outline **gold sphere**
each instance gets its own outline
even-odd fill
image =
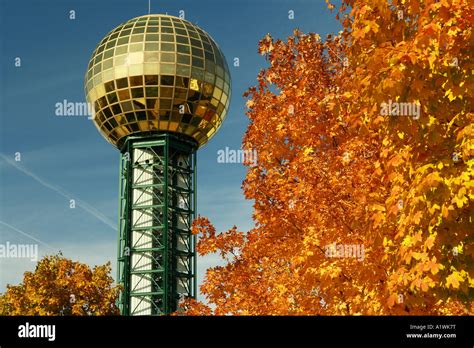
[[[87,100],[94,108],[93,122],[100,132],[109,142],[120,149],[128,135],[143,135],[164,132],[180,133],[195,139],[199,146],[204,145],[217,131],[226,117],[231,95],[231,79],[226,61],[219,47],[209,35],[201,29],[188,21],[169,15],[154,14],[134,18],[120,25],[105,36],[93,52],[85,78],[85,91]]]

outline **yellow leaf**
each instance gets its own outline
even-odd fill
[[[416,224],[419,224],[420,221],[422,216],[422,212],[420,211],[416,212],[416,213],[413,218],[413,222]]]
[[[468,200],[466,196],[458,197],[460,196],[455,196],[452,201],[452,202],[456,204],[458,208],[462,208],[464,204],[468,202]]]
[[[452,287],[455,289],[459,288],[459,284],[463,281],[463,278],[459,272],[456,271],[454,272],[446,278],[446,287]]]
[[[437,260],[435,256],[433,256],[433,258],[424,265],[424,271],[429,271],[434,275],[436,275],[442,267],[442,265],[436,262]]]
[[[456,100],[456,96],[454,95],[452,90],[450,89],[448,89],[445,94],[445,96],[447,96],[449,100],[449,101],[453,101],[455,98]]]
[[[305,157],[310,155],[314,152],[313,151],[312,147],[306,147],[303,152],[303,154]]]
[[[389,307],[393,307],[395,304],[398,298],[399,297],[395,294],[391,294],[388,298],[387,300],[387,304]]]
[[[433,69],[434,65],[434,61],[436,60],[436,56],[432,54],[428,57],[429,64],[431,69]]]
[[[421,281],[421,290],[424,292],[428,291],[429,287],[427,283],[423,281]]]
[[[375,205],[372,205],[372,210],[385,211],[385,207],[381,205],[377,204],[373,204]]]
[[[442,207],[442,215],[445,219],[446,218],[449,216],[449,210],[453,210],[454,209],[450,209],[448,208],[453,206],[451,205],[448,207],[447,208],[444,204]]]
[[[430,250],[433,247],[436,236],[435,233],[434,235],[430,235],[425,242],[425,246]]]
[[[440,210],[440,206],[435,203],[435,204],[432,205],[429,209],[430,214],[433,214],[436,210]]]

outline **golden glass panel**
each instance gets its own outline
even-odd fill
[[[142,52],[133,52],[135,53],[130,53],[128,56],[127,63],[131,65],[134,64],[139,64],[143,63],[143,59],[144,53]]]
[[[175,75],[176,73],[176,66],[173,64],[165,64],[161,63],[160,66],[160,74],[165,75]]]
[[[218,106],[219,102],[217,99],[213,98],[211,102],[211,106],[212,105],[216,107]]]
[[[129,49],[130,52],[139,52],[143,51],[143,43],[133,43],[135,44],[130,44]]]
[[[225,94],[222,94],[221,103],[225,105],[226,105],[227,101],[227,94],[223,93]]]
[[[122,90],[118,91],[118,93],[120,101],[126,101],[130,99],[130,93],[128,89],[124,89],[126,90]]]
[[[115,66],[120,65],[126,64],[125,63],[127,57],[126,55],[122,55],[120,56],[116,56],[114,59],[114,64]]]
[[[115,68],[114,66],[115,78],[116,79],[122,78],[128,76],[128,66],[116,66]]]
[[[144,61],[148,63],[149,62],[160,62],[160,56],[158,52],[154,51],[155,52],[145,52],[144,59]],[[164,54],[163,52],[162,54]]]
[[[173,96],[173,88],[171,87],[160,87],[160,98],[172,98]]]
[[[190,82],[190,89],[197,91],[199,91],[199,87],[198,80],[196,79],[191,79]]]
[[[214,84],[215,80],[215,75],[211,73],[207,72],[205,72],[205,75],[204,80],[209,83],[212,84]]]
[[[177,65],[176,70],[176,74],[182,76],[189,76],[191,71],[189,66],[179,65]]]
[[[180,133],[193,138],[202,146],[212,137],[225,119],[230,99],[230,76],[228,67],[218,47],[209,35],[191,23],[178,18],[166,15],[148,15],[135,18],[124,23],[109,33],[96,48],[90,60],[85,78],[85,90],[88,102],[95,106],[93,121],[103,136],[114,145],[120,148],[127,136],[153,131],[166,131]]]
[[[116,48],[115,54],[118,55],[124,54],[128,52],[128,46],[121,46]]]
[[[144,64],[144,74],[149,75],[158,75],[160,70],[159,69],[159,65],[157,64]]]
[[[140,65],[133,65],[129,66],[129,76],[132,76],[143,75],[144,67],[144,65],[142,64]]]
[[[172,131],[176,131],[178,127],[179,123],[175,122],[170,122],[169,125],[169,130]]]

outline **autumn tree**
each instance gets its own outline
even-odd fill
[[[471,200],[473,196],[473,125],[472,101],[473,81],[472,74],[473,64],[471,55],[473,51],[472,28],[470,24],[473,14],[473,5],[466,1],[393,1],[391,5],[379,1],[368,6],[350,1],[352,12],[349,54],[356,78],[352,83],[357,92],[356,113],[369,129],[378,130],[381,142],[380,157],[375,164],[383,181],[386,195],[377,199],[371,207],[376,210],[371,228],[384,236],[384,254],[383,261],[388,272],[387,283],[388,305],[397,311],[415,308],[432,313],[454,313],[460,301],[471,307],[474,294],[473,230],[473,212]],[[421,109],[420,117],[381,117],[372,106],[380,105],[388,100],[417,103]],[[397,306],[395,300],[401,293],[405,306]]]
[[[226,265],[209,269],[201,289],[216,314],[321,314],[325,315],[356,314],[472,314],[474,289],[473,230],[473,131],[472,118],[473,63],[470,55],[473,51],[472,28],[473,8],[467,0],[385,1],[344,0],[335,12],[342,25],[342,32],[323,40],[316,34],[303,34],[297,30],[284,42],[267,35],[260,43],[260,51],[270,65],[258,75],[258,85],[249,89],[247,106],[250,123],[243,142],[244,148],[258,151],[258,165],[249,165],[243,188],[246,198],[254,200],[255,228],[245,233],[234,229],[218,234],[207,218],[201,217],[194,222],[193,232],[201,235],[197,250],[202,254],[217,252],[227,261]],[[190,314],[208,313],[211,309],[200,303],[186,302]],[[359,252],[353,255],[333,253],[336,246],[355,246]]]
[[[8,285],[7,290],[0,298],[0,315],[43,315],[47,316],[62,315],[118,315],[119,311],[115,304],[118,294],[118,289],[113,284],[113,280],[110,275],[111,268],[110,263],[100,266],[95,266],[92,270],[88,265],[72,261],[60,255],[45,257],[39,261],[34,272],[25,272],[23,282],[16,286]]]

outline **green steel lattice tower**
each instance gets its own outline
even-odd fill
[[[85,93],[94,110],[93,121],[102,135],[120,151],[118,270],[118,283],[124,287],[118,302],[122,315],[164,315],[176,311],[180,297],[197,297],[195,238],[191,233],[191,226],[196,210],[196,151],[214,135],[226,117],[231,95],[231,80],[226,60],[218,46],[208,34],[195,25],[183,19],[166,15],[146,15],[129,20],[111,31],[98,45],[92,55],[85,78]]]

